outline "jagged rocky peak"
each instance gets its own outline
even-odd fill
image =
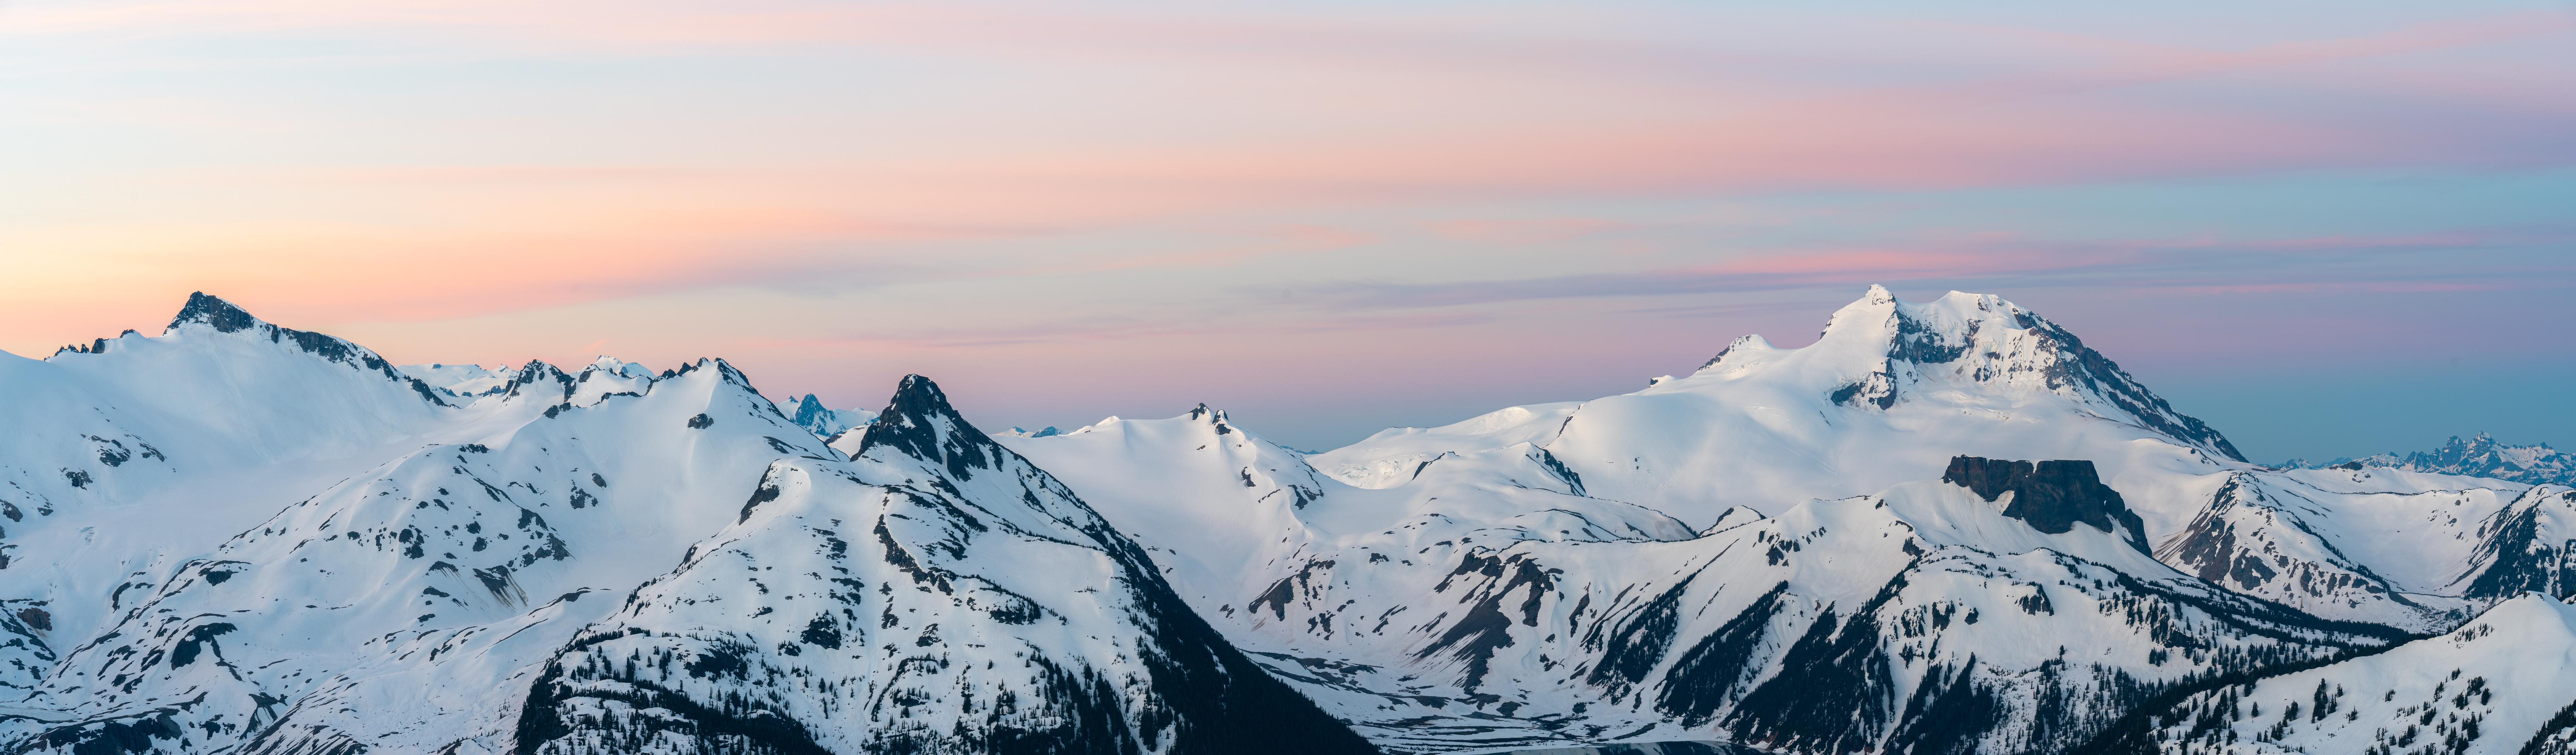
[[[524,387],[550,383],[549,397],[567,398],[574,382],[573,376],[545,361],[532,359],[511,375],[502,388],[503,393],[514,396],[519,395]]]
[[[167,328],[174,330],[193,323],[203,323],[220,332],[237,332],[266,324],[239,307],[221,298],[200,292],[193,293]]]
[[[923,425],[939,419],[961,426],[966,424],[950,403],[942,389],[932,379],[913,373],[902,378],[881,415],[883,419],[910,425]]]
[[[961,479],[972,477],[971,469],[989,469],[1001,451],[994,441],[958,414],[940,388],[928,378],[915,374],[904,377],[883,411],[848,453],[853,456],[866,456],[879,449],[887,449],[944,467]]]
[[[1954,457],[1943,475],[1943,481],[1964,487],[1991,503],[2009,492],[2014,496],[2001,513],[2028,523],[2035,529],[2052,534],[2066,533],[2079,521],[2110,534],[2121,535],[2141,552],[2150,552],[2143,538],[2144,524],[2117,492],[2101,482],[2093,462],[2085,460],[2016,461],[1962,455]]]
[[[829,411],[814,394],[805,394],[797,404],[792,419],[801,425],[810,423],[823,413]]]

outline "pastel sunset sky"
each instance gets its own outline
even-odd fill
[[[30,357],[131,327],[155,333],[193,289],[225,296],[270,321],[347,337],[403,362],[582,364],[601,353],[662,367],[702,355],[729,358],[774,396],[817,391],[836,406],[876,406],[905,372],[937,377],[979,423],[1073,427],[1109,415],[1169,417],[1205,400],[1257,432],[1301,448],[1337,447],[1384,426],[1442,424],[1510,404],[1593,398],[1691,369],[1743,332],[1798,346],[1871,282],[1918,301],[1952,289],[1999,294],[2057,320],[2262,461],[2421,448],[2484,429],[2509,442],[2576,443],[2576,6],[2568,2],[1982,3],[1456,2],[1164,3],[485,0],[8,0],[0,3],[0,349]]]

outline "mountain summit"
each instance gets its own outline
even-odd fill
[[[201,323],[209,325],[220,332],[234,332],[252,328],[265,323],[229,302],[202,292],[193,292],[167,328],[175,329],[188,324]]]
[[[2139,467],[2205,471],[2243,461],[2231,442],[2203,422],[2181,413],[2063,328],[1998,296],[1952,292],[1929,303],[1904,302],[1877,285],[1832,315],[1815,344],[1783,349],[1759,336],[1740,337],[1691,375],[1659,381],[1639,392],[1587,401],[1512,407],[1442,428],[1395,428],[1311,459],[1319,470],[1364,488],[1400,484],[1419,465],[1436,457],[1528,443],[1545,450],[1595,496],[1642,504],[1691,521],[1705,522],[1736,506],[1768,511],[1794,501],[1870,494],[1902,482],[1940,477],[1954,455],[2009,459],[2081,459],[2093,462],[2107,481]]]
[[[1922,391],[1964,388],[2002,395],[2055,394],[2108,418],[2136,423],[2159,433],[2238,462],[2245,459],[2223,436],[2200,420],[2179,413],[2111,361],[2053,322],[1996,296],[1953,292],[1926,304],[1902,302],[1882,286],[1872,285],[1862,298],[1833,313],[1817,343],[1801,349],[1778,350],[1756,336],[1738,340],[1699,371],[1738,379],[1764,371],[1790,371],[1839,379],[1828,395],[1837,406],[1891,409],[1900,399]]]

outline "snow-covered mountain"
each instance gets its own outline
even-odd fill
[[[1233,736],[1314,743],[1310,751],[1371,751],[1364,742],[1253,665],[1179,605],[1142,555],[1056,484],[958,420],[928,381],[909,381],[895,404],[912,412],[853,459],[794,424],[727,363],[707,359],[659,373],[607,358],[574,373],[533,362],[470,401],[417,380],[345,341],[272,326],[202,294],[161,337],[127,336],[0,372],[0,392],[23,397],[50,390],[78,405],[6,405],[27,421],[9,437],[14,486],[0,586],[0,752],[387,752],[760,751],[773,714],[743,701],[775,689],[724,637],[757,637],[774,621],[760,601],[704,594],[707,576],[759,544],[840,542],[804,526],[873,501],[876,536],[851,533],[871,559],[855,569],[820,563],[771,580],[819,611],[832,590],[881,610],[862,621],[844,614],[846,647],[759,649],[839,675],[828,682],[876,705],[875,726],[840,722],[844,708],[820,697],[796,719],[840,750],[923,752],[976,749],[1015,737],[1061,749],[1109,752],[1249,752]],[[618,627],[649,624],[709,644],[659,649],[660,659],[743,686],[600,689],[580,661]],[[939,709],[961,728],[876,736]],[[911,573],[945,588],[913,598],[887,597]],[[777,501],[787,476],[842,485]],[[901,628],[909,654],[880,653],[876,641]],[[90,479],[65,481],[39,465],[75,463]],[[943,667],[937,681],[906,681],[926,664]],[[851,573],[881,591],[857,597]],[[604,705],[625,715],[613,722],[590,715]],[[802,562],[765,546],[759,556]]]
[[[2544,457],[2477,440],[2407,463],[2280,469],[2247,464],[2221,433],[2176,409],[2059,325],[1997,297],[1957,293],[1918,304],[1873,287],[1801,349],[1743,336],[1695,372],[1623,396],[1504,409],[1442,428],[1398,428],[1322,454],[1288,450],[1203,404],[1166,419],[1109,419],[1072,431],[978,431],[928,379],[906,378],[883,412],[826,409],[812,394],[774,403],[721,359],[657,370],[605,356],[582,367],[395,366],[356,343],[274,325],[200,293],[158,337],[130,331],[35,360],[0,355],[0,625],[0,753],[469,753],[1466,752],[1595,747],[1661,752],[1913,753],[2566,751],[2576,739],[2576,690],[2559,681],[2576,583],[2576,490],[2498,471],[2550,469]]]

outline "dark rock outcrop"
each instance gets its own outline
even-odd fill
[[[1942,480],[1965,487],[1991,503],[2009,491],[2015,496],[2003,511],[2005,516],[2023,520],[2044,533],[2064,534],[2079,522],[2122,536],[2142,553],[2151,552],[2143,539],[2143,521],[2127,507],[2120,495],[2099,480],[2095,466],[2088,460],[2013,461],[1961,455],[1953,458]]]

